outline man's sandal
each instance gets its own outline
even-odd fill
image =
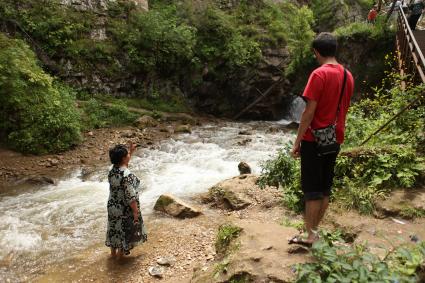
[[[295,236],[289,240],[288,239],[288,244],[296,244],[301,245],[306,247],[310,247],[314,244],[312,242],[308,242],[304,240],[301,236],[302,235],[297,235]]]

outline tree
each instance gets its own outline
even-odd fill
[[[394,10],[397,0],[393,0],[393,2],[389,11],[387,14],[387,16],[385,22],[387,22],[392,14]],[[400,9],[403,7],[399,7]]]

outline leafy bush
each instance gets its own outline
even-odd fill
[[[15,22],[24,29],[26,33],[30,34],[33,39],[40,44],[43,50],[50,56],[64,55],[63,51],[71,49],[75,41],[85,37],[89,37],[91,31],[94,27],[96,16],[94,13],[86,12],[88,13],[80,12],[62,5],[59,0],[21,0],[17,1],[13,0],[4,0],[0,2],[0,18],[7,23]]]
[[[289,155],[290,148],[287,145],[285,148],[279,151],[275,159],[271,159],[262,164],[262,173],[258,181],[258,185],[263,188],[267,185],[281,187],[283,191],[283,204],[291,210],[297,212],[302,212],[304,205],[302,198],[303,194],[301,190],[300,173],[300,163]]]
[[[368,186],[363,184],[359,184],[353,181],[348,178],[344,178],[342,183],[342,187],[335,190],[335,194],[333,195],[333,199],[341,206],[347,209],[354,209],[358,211],[363,214],[372,214],[374,211],[376,206],[375,206],[377,199],[382,199],[387,196],[388,190],[384,189],[380,189],[373,186]]]
[[[113,37],[123,48],[135,70],[142,70],[147,72],[156,70],[164,76],[176,73],[190,65],[192,61],[194,52],[194,48],[196,41],[194,28],[187,25],[179,19],[174,5],[161,5],[157,7],[153,7],[147,12],[134,12],[130,14],[127,23],[118,18],[113,21],[108,29]]]
[[[83,104],[83,122],[86,129],[98,128],[112,126],[117,126],[132,123],[139,115],[129,112],[127,106],[122,102],[116,101],[114,104],[108,105],[103,104],[93,98]]]
[[[375,89],[373,95],[353,105],[347,118],[347,130],[345,147],[353,147],[357,146],[370,136],[380,127],[414,99],[418,97],[425,90],[425,85],[418,85],[401,91],[399,84],[401,78],[391,72],[384,83],[382,87]],[[425,109],[423,105],[424,101],[418,101],[418,103],[405,112],[378,134],[373,136],[371,140],[366,144],[369,146],[379,146],[399,144],[405,146],[409,145],[416,150],[425,138],[423,134],[423,129],[425,125]]]
[[[418,278],[417,274],[425,260],[425,243],[423,242],[410,246],[402,246],[392,251],[388,251],[383,260],[376,255],[369,252],[366,247],[362,245],[346,246],[336,246],[330,241],[321,240],[313,244],[312,253],[315,259],[314,263],[301,264],[297,266],[297,278],[295,282],[299,283],[306,282],[417,282]]]
[[[194,13],[190,14],[191,23],[197,30],[197,37],[196,54],[202,62],[208,62],[211,66],[213,71],[217,68],[223,68],[221,65],[225,66],[227,70],[233,71],[239,67],[254,64],[260,59],[261,55],[260,45],[251,37],[244,35],[235,19],[231,14],[221,10],[214,5],[210,5],[204,9],[199,10]]]
[[[392,147],[386,147],[354,150],[342,153],[337,162],[335,169],[335,175],[338,177],[344,177],[353,179],[362,184],[367,184],[379,188],[392,188],[399,187],[410,188],[415,185],[416,179],[420,172],[424,170],[424,159],[417,156],[415,151],[411,147],[405,146],[394,146]]]
[[[53,79],[38,66],[34,53],[20,40],[13,40],[0,33],[0,111],[3,117],[0,121],[0,136],[12,147],[24,152],[34,153],[38,154],[65,150],[81,141],[79,116],[75,106],[75,95],[69,88],[52,83]]]
[[[375,24],[371,24],[364,22],[354,22],[341,27],[337,28],[334,33],[339,38],[346,38],[350,37],[355,38],[368,38],[376,40],[384,40],[390,37],[394,36],[395,31],[394,28],[386,24],[385,20],[385,16],[379,16],[376,20]]]

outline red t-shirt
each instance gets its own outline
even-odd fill
[[[371,21],[375,20],[377,16],[378,13],[377,12],[375,9],[371,9],[368,15],[368,20]]]
[[[317,102],[317,107],[312,121],[303,138],[303,140],[310,141],[314,141],[314,137],[312,134],[311,129],[323,128],[328,126],[334,122],[336,114],[344,76],[344,67],[340,65],[329,64],[325,64],[312,72],[303,94],[303,99],[313,100]],[[342,144],[344,140],[345,123],[346,115],[354,88],[354,81],[351,74],[347,69],[347,75],[345,89],[341,101],[339,114],[336,123],[336,128],[337,142]]]

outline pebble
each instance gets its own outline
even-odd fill
[[[157,260],[157,264],[164,266],[170,266],[174,264],[175,262],[175,258],[161,257]]]
[[[153,267],[149,267],[148,271],[150,275],[155,277],[162,278],[163,276],[164,271],[163,268],[162,268],[158,266],[151,266]]]

